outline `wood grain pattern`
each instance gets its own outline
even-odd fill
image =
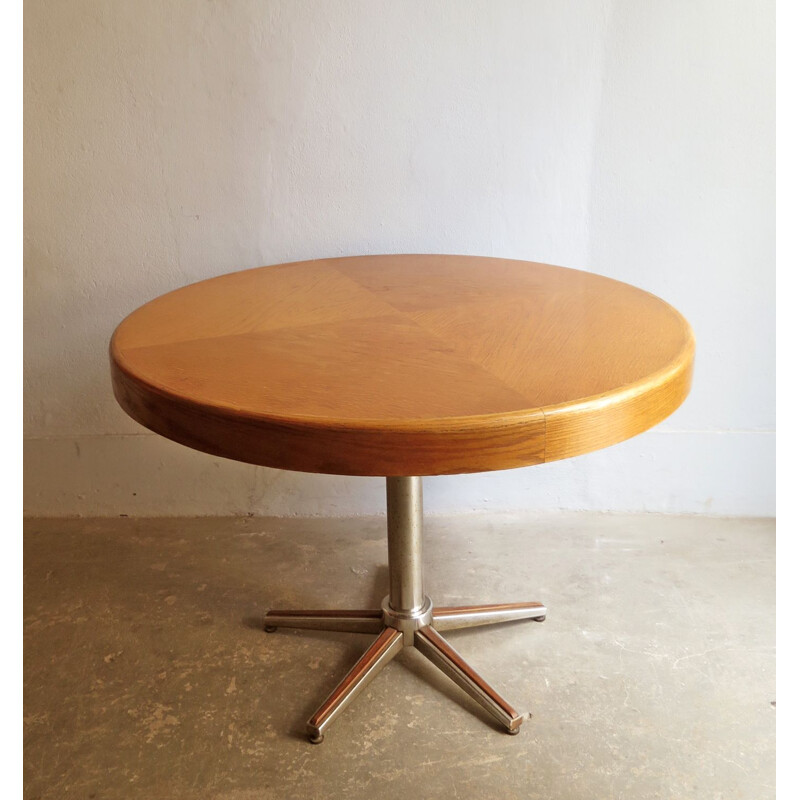
[[[293,470],[355,475],[430,475],[505,469],[569,457],[614,444],[651,427],[674,411],[689,392],[694,351],[692,329],[675,309],[649,293],[591,273],[529,262],[462,256],[370,256],[302,262],[248,270],[197,283],[155,299],[126,318],[115,331],[110,349],[114,393],[123,408],[145,427],[198,450],[246,462]]]

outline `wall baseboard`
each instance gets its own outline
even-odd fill
[[[25,441],[25,513],[30,516],[193,516],[197,515],[348,516],[379,514],[384,512],[384,481],[379,478],[360,478],[294,473],[252,466],[201,454],[152,434],[91,436],[72,438],[32,438]],[[451,513],[471,511],[562,510],[704,514],[771,517],[775,515],[775,432],[686,432],[657,430],[607,449],[566,461],[509,471],[425,478],[425,506],[428,513]],[[774,465],[770,472],[763,469],[765,463]]]

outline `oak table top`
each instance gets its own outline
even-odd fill
[[[666,302],[633,286],[583,271],[530,262],[481,257],[436,255],[385,255],[316,260],[245,270],[195,283],[152,300],[128,316],[115,331],[110,348],[114,394],[127,413],[154,432],[198,450],[249,463],[300,471],[353,475],[405,476],[465,473],[518,467],[572,457],[628,439],[661,421],[681,405],[690,388],[695,338],[686,320]]]

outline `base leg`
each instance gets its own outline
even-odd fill
[[[437,630],[450,630],[527,619],[532,619],[536,621],[544,621],[547,611],[546,607],[542,603],[537,602],[515,603],[449,607],[434,607],[432,626]]]
[[[421,652],[482,706],[503,725],[509,734],[517,734],[524,718],[482,678],[478,675],[454,649],[431,627],[426,627],[415,632],[415,646]]]
[[[393,628],[385,628],[373,643],[310,719],[307,724],[307,732],[310,741],[315,744],[322,742],[326,729],[372,680],[375,676],[403,647],[403,633]]]
[[[334,631],[369,633],[379,633],[384,627],[382,620],[382,610],[294,610],[290,611],[278,610],[268,610],[264,617],[264,629],[268,632],[274,632],[279,627]]]

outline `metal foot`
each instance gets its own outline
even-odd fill
[[[264,617],[264,629],[268,632],[273,632],[279,627],[335,631],[369,633],[379,633],[384,627],[382,619],[383,613],[381,609],[376,610],[356,610],[352,611],[332,610],[268,610]]]
[[[432,625],[437,630],[442,631],[527,619],[532,619],[536,621],[544,621],[547,609],[542,603],[536,602],[522,603],[494,604],[468,606],[444,607],[434,607]]]
[[[478,675],[454,649],[431,626],[415,631],[415,646],[419,650],[503,725],[507,733],[516,734],[524,718],[482,678]]]
[[[332,723],[371,681],[375,676],[403,647],[403,633],[393,628],[384,628],[378,637],[309,720],[306,727],[308,738],[313,743],[320,743],[328,726]]]

